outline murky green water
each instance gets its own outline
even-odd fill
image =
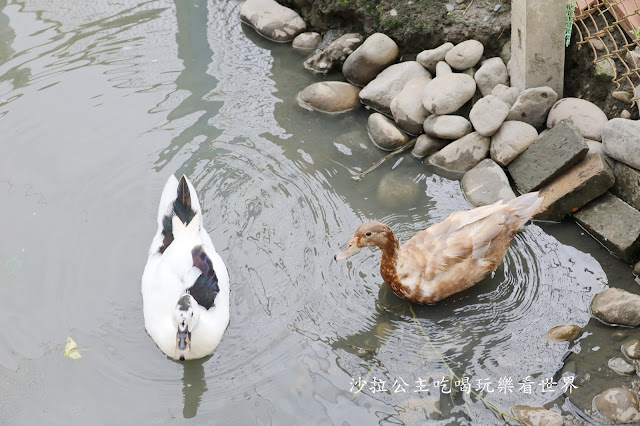
[[[563,400],[559,392],[523,394],[516,383],[524,377],[549,378],[557,371],[568,345],[546,342],[546,332],[554,326],[569,323],[584,325],[589,321],[588,302],[613,275],[619,283],[632,282],[628,268],[614,259],[575,226],[530,226],[519,235],[495,275],[468,291],[435,306],[411,307],[381,284],[377,251],[365,251],[338,265],[331,257],[363,220],[376,219],[392,225],[402,241],[457,210],[469,208],[456,182],[432,174],[408,154],[400,163],[390,161],[357,183],[343,166],[363,169],[382,156],[367,139],[365,110],[336,117],[302,110],[295,102],[296,92],[318,79],[302,69],[302,57],[288,46],[271,43],[238,22],[239,3],[232,1],[51,1],[0,2],[0,206],[0,319],[0,424],[158,424],[174,422],[257,424],[414,424],[429,419],[435,424],[494,424],[498,418],[482,404],[441,395],[431,381],[450,375],[442,359],[476,388],[478,379],[491,380],[494,391],[485,398],[506,412],[515,404],[538,405]],[[231,323],[221,344],[212,357],[201,362],[177,363],[165,358],[144,330],[139,282],[156,224],[155,216],[162,186],[170,173],[186,174],[193,180],[205,209],[205,223],[232,276]],[[76,362],[62,356],[68,334],[84,349]],[[498,381],[505,376],[514,380],[513,392],[498,392]],[[356,397],[350,389],[359,377],[368,382]],[[385,381],[386,392],[371,392],[373,381]],[[422,379],[431,393],[417,392]]]

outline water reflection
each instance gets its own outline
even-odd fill
[[[209,356],[204,358],[187,362],[183,362],[184,369],[182,381],[183,385],[182,389],[184,406],[183,413],[183,418],[192,418],[196,416],[203,396],[208,389],[205,377],[205,370],[204,365],[211,357]]]

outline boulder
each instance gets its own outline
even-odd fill
[[[420,94],[425,86],[432,80],[428,77],[424,76],[412,79],[407,82],[402,89],[393,99],[390,105],[390,109],[395,121],[400,128],[409,133],[416,135],[422,133],[425,119],[429,116],[429,112],[424,108]]]
[[[580,131],[583,136],[588,139],[602,141],[602,129],[608,120],[606,114],[596,105],[586,100],[575,98],[564,98],[557,101],[553,106],[549,112],[547,120],[547,127],[551,128],[564,119],[568,119],[572,121]]]
[[[433,114],[442,115],[448,114],[456,111],[472,98],[476,90],[476,84],[472,77],[461,73],[450,73],[435,78],[428,84],[424,88],[422,94],[422,100],[425,108]]]
[[[545,87],[532,88],[523,90],[519,95],[516,101],[513,105],[507,120],[514,120],[523,121],[537,128],[541,127],[546,122],[547,114],[556,101],[558,96],[556,92],[549,87]]]
[[[492,91],[491,94],[495,96],[504,102],[511,108],[516,101],[521,91],[518,87],[509,87],[503,84],[497,84]]]
[[[442,168],[449,171],[460,172],[466,172],[474,167],[487,156],[489,149],[490,142],[489,138],[480,135],[475,131],[447,145],[436,153],[428,157],[428,162],[432,165]]]
[[[425,121],[423,127],[425,133],[436,138],[447,139],[458,139],[470,133],[472,129],[471,123],[463,117],[454,115],[430,115]]]
[[[616,182],[613,187],[612,192],[637,210],[640,210],[640,171],[630,167],[620,162],[616,162],[613,168]]]
[[[305,32],[298,35],[293,39],[292,46],[294,49],[303,50],[313,50],[322,42],[322,37],[319,33],[315,32]]]
[[[271,40],[278,42],[289,42],[306,29],[306,25],[303,19],[294,11],[277,3],[275,0],[246,0],[242,6],[240,12],[240,17],[242,21],[250,25],[261,35]]]
[[[454,47],[453,43],[447,42],[434,49],[422,51],[417,55],[416,60],[423,66],[432,73],[436,73],[436,67],[438,62],[444,61],[446,53]]]
[[[493,160],[501,166],[505,167],[516,158],[530,146],[536,142],[538,138],[538,133],[534,127],[524,122],[516,121],[506,121],[501,126],[496,133],[491,136],[491,148],[490,153]]]
[[[517,418],[522,420],[526,425],[535,426],[563,426],[563,418],[561,414],[554,411],[539,407],[516,406],[511,409],[513,415]]]
[[[636,424],[640,422],[640,418],[639,403],[637,394],[626,388],[610,388],[597,396],[594,400],[594,405],[607,419],[616,423],[622,423],[627,424],[632,423]]]
[[[444,140],[436,138],[426,134],[421,134],[417,139],[413,149],[411,153],[414,157],[419,158],[432,154],[440,150],[450,142],[449,140]]]
[[[593,316],[606,323],[612,325],[620,325],[636,327],[640,324],[640,296],[621,289],[613,288],[608,288],[595,296],[591,304],[591,312]]]
[[[392,151],[406,144],[409,140],[407,135],[396,127],[396,125],[390,119],[379,113],[372,113],[368,119],[368,132],[373,143],[379,148],[386,151]]]
[[[347,80],[358,86],[365,86],[376,77],[379,73],[390,65],[394,63],[398,54],[398,46],[393,40],[384,34],[380,33],[374,33],[365,40],[352,54],[348,56],[343,65],[342,71]]]
[[[331,42],[326,48],[308,58],[304,63],[305,68],[314,72],[325,74],[334,69],[340,69],[348,56],[362,43],[363,38],[360,34],[354,33],[348,33]]]
[[[453,68],[460,71],[474,67],[478,62],[484,52],[484,47],[482,43],[476,40],[467,40],[458,44],[448,51],[445,56],[445,61]]]
[[[435,72],[436,76],[441,76],[446,74],[450,74],[453,72],[450,66],[444,61],[441,61],[436,64],[436,70]]]
[[[509,78],[505,63],[498,56],[490,59],[485,60],[476,72],[474,76],[478,88],[482,95],[484,96],[492,94],[494,89],[498,84],[508,86]]]
[[[490,159],[484,159],[474,167],[465,173],[461,181],[461,186],[469,202],[476,207],[493,204],[501,199],[506,202],[515,198],[515,195],[510,186],[509,181],[503,169]]]
[[[610,157],[623,163],[637,170],[640,170],[640,132],[640,121],[619,118],[615,118],[610,120],[604,125],[602,133],[602,139],[605,151]]]
[[[347,111],[356,108],[360,106],[359,96],[360,88],[348,83],[335,81],[329,81],[327,82],[320,82],[309,85],[298,94],[297,98],[300,105],[307,109],[312,109],[324,112],[334,113]]]
[[[487,95],[476,102],[470,111],[469,118],[475,130],[480,134],[484,136],[491,136],[496,133],[503,123],[510,110],[509,106],[495,96]]]

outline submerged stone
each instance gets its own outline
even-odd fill
[[[608,419],[616,423],[636,423],[640,422],[640,415],[638,398],[637,394],[626,388],[611,388],[598,395],[594,400],[595,407]]]

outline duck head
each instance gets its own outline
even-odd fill
[[[176,342],[175,359],[180,360],[191,359],[191,338],[192,332],[197,326],[200,314],[197,308],[197,303],[193,297],[189,294],[185,294],[179,299],[174,312],[173,321],[177,331],[176,336]]]
[[[366,222],[358,227],[345,247],[336,253],[334,257],[335,260],[343,260],[355,253],[361,248],[371,246],[376,246],[382,248],[386,246],[391,241],[395,239],[392,231],[388,226],[378,222]]]

